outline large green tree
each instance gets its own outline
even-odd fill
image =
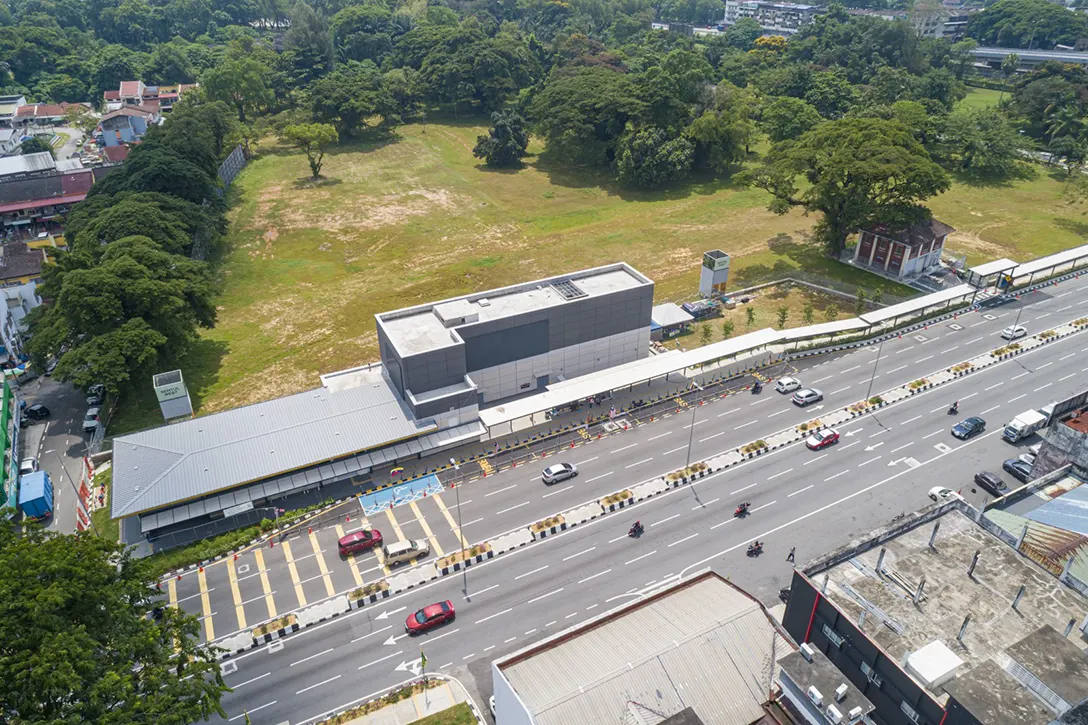
[[[129,725],[133,723],[185,725],[225,714],[219,703],[226,688],[214,653],[198,645],[199,625],[195,618],[172,606],[152,617],[158,595],[143,566],[116,543],[88,534],[58,535],[34,526],[27,528],[0,526],[0,629],[10,634],[0,639],[0,708],[7,722],[31,724],[92,723],[99,725]]]
[[[506,111],[492,113],[491,118],[492,125],[487,135],[478,136],[473,152],[475,157],[484,159],[488,166],[498,168],[519,166],[526,151],[530,137],[525,127],[525,121],[518,113]]]
[[[1003,179],[1028,172],[1030,168],[1025,162],[1021,152],[1023,145],[1019,135],[1003,114],[991,108],[964,108],[949,115],[944,123],[939,145],[941,160],[950,168],[984,178]]]
[[[946,174],[931,158],[909,129],[896,121],[865,118],[849,118],[821,124],[794,141],[781,142],[772,147],[764,166],[745,175],[743,180],[772,194],[770,210],[783,214],[795,207],[823,214],[815,232],[831,255],[838,256],[850,234],[869,224],[882,223],[894,226],[905,226],[924,218],[927,212],[920,202],[947,189],[950,183]]]
[[[617,178],[621,184],[644,189],[656,189],[683,178],[690,172],[694,156],[694,146],[690,140],[684,137],[670,138],[664,129],[648,127],[625,134],[619,143],[616,159]]]
[[[319,179],[327,148],[337,142],[338,135],[335,127],[329,124],[313,123],[291,125],[285,127],[280,135],[283,141],[303,152],[306,156],[311,170],[312,179]]]
[[[359,132],[368,118],[379,117],[384,124],[399,119],[399,108],[395,99],[385,87],[383,75],[371,61],[363,63],[351,62],[313,83],[310,88],[311,108],[315,122],[333,124],[341,138],[351,137]]]
[[[274,100],[274,94],[267,81],[271,72],[269,68],[255,59],[243,57],[225,60],[207,71],[200,80],[205,92],[210,99],[224,102],[234,108],[240,122],[245,123],[249,115],[253,114],[257,109],[268,106]]]
[[[998,0],[998,2],[971,16],[967,28],[967,34],[983,45],[1020,48],[1049,49],[1058,44],[1073,45],[1077,39],[1088,34],[1088,17],[1065,7],[1045,0]]]
[[[773,143],[797,138],[820,123],[824,120],[817,109],[805,101],[797,98],[785,97],[778,97],[770,100],[763,108],[761,112],[761,126]]]

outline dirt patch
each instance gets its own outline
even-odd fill
[[[329,191],[313,190],[294,190],[285,197],[278,197],[275,206],[268,200],[271,196],[267,190],[261,193],[256,213],[250,223],[250,229],[272,228],[268,218],[274,214],[279,230],[319,229],[331,233],[350,231],[369,231],[401,225],[411,218],[424,216],[435,213],[456,214],[471,202],[471,198],[440,188],[421,188],[405,192],[376,196],[360,195],[349,205],[328,203],[332,197]]]
[[[988,259],[1005,257],[1009,250],[1003,245],[985,240],[977,232],[957,231],[950,234],[947,241],[947,248],[959,254],[966,253],[974,255],[972,259],[982,257]],[[998,230],[1006,225],[1002,223],[992,223],[981,226],[979,230]]]

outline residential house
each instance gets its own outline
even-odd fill
[[[938,267],[946,238],[955,229],[933,218],[918,223],[905,230],[894,230],[880,224],[860,232],[859,242],[854,249],[853,263],[888,276],[905,279],[924,274]]]
[[[102,141],[107,148],[124,144],[138,143],[145,133],[150,125],[158,124],[161,120],[158,111],[142,105],[140,106],[126,106],[106,114],[102,118],[100,125],[102,132]]]
[[[14,153],[19,149],[22,133],[12,128],[6,128],[0,127],[0,156],[6,156]]]
[[[48,258],[45,249],[31,247],[24,242],[10,242],[0,244],[0,284],[4,298],[3,317],[0,321],[0,339],[3,343],[4,353],[10,359],[22,355],[22,336],[26,332],[25,316],[34,308],[42,304],[35,288],[40,283],[42,267]]]
[[[48,174],[0,176],[0,230],[5,240],[36,240],[43,234],[58,235],[62,233],[61,218],[72,206],[85,198],[96,178],[96,174],[105,173],[109,170],[87,169],[76,166],[79,160],[74,160],[76,164],[66,163],[63,168],[53,168]],[[0,163],[15,159],[27,157],[11,157],[7,159],[0,159]]]
[[[19,108],[27,103],[24,95],[9,95],[7,96],[0,96],[0,126],[12,126]]]
[[[65,110],[68,104],[53,104],[37,103],[21,106],[17,111],[14,123],[16,126],[43,125],[55,125],[65,122]]]
[[[118,90],[114,91],[105,91],[103,97],[106,113],[112,112],[125,107],[141,106],[159,113],[165,113],[170,111],[174,103],[189,89],[196,87],[199,84],[181,84],[157,86],[149,86],[140,81],[122,81]]]

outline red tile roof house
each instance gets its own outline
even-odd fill
[[[81,104],[71,104],[67,103],[53,104],[38,103],[25,105],[18,108],[15,119],[15,125],[27,126],[32,125],[55,125],[64,122],[66,110],[71,106]]]
[[[155,86],[150,86],[138,81],[122,81],[117,91],[104,91],[103,98],[107,111],[114,111],[126,106],[149,106],[167,113],[172,106],[189,89],[195,87],[199,84],[186,84]]]

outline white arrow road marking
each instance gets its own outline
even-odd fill
[[[882,446],[886,442],[882,441],[872,445],[868,446],[864,449],[866,452],[870,452]]]
[[[375,617],[376,620],[383,620],[388,618],[392,614],[398,613],[407,609],[408,607],[404,606],[397,609],[385,611]]]
[[[862,428],[856,428],[858,429],[851,430],[843,434],[847,437],[851,437],[859,433],[864,429]]]

